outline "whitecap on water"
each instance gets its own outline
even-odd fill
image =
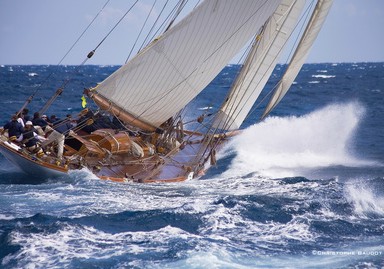
[[[147,232],[133,232],[111,233],[101,231],[89,226],[71,225],[64,223],[56,222],[55,225],[61,227],[55,232],[35,233],[24,233],[13,231],[10,236],[11,244],[20,245],[21,249],[16,254],[11,254],[4,258],[2,264],[5,265],[16,262],[18,268],[64,268],[74,264],[74,260],[80,262],[91,257],[93,261],[101,261],[116,258],[133,262],[136,255],[147,252],[156,253],[166,253],[172,244],[172,240],[193,240],[196,236],[174,227],[167,226],[158,230]]]
[[[333,75],[312,75],[312,77],[317,78],[333,78],[337,76]]]

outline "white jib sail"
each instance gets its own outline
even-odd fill
[[[224,103],[215,119],[213,126],[221,129],[230,130],[237,130],[243,122],[267,82],[286,43],[295,28],[297,21],[305,5],[305,0],[283,0],[277,9],[265,25],[261,34],[257,37],[252,49],[248,55],[244,65],[240,73],[232,87],[231,91],[227,99]]]
[[[285,95],[299,72],[307,57],[310,49],[312,45],[317,37],[333,3],[333,0],[318,0],[317,4],[313,11],[311,18],[306,28],[294,54],[289,64],[287,69],[282,78],[278,84],[273,95],[264,112],[261,118],[265,118],[272,110],[282,99]]]
[[[254,35],[276,9],[281,0],[244,0],[240,1],[226,0],[206,0],[197,7],[188,15],[177,24],[166,32],[135,57],[105,80],[96,88],[97,92],[138,119],[157,127],[168,119],[176,114],[212,81],[215,77]]]

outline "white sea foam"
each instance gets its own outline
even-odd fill
[[[232,141],[227,150],[233,150],[237,153],[230,167],[224,174],[225,178],[237,175],[243,175],[256,172],[263,176],[272,177],[297,176],[302,169],[325,167],[336,165],[342,165],[356,167],[368,164],[372,162],[357,159],[351,154],[350,149],[355,131],[361,118],[364,114],[364,109],[360,104],[354,102],[343,104],[332,104],[306,115],[299,117],[270,117],[263,122],[250,127]]]
[[[165,267],[166,268],[230,268],[243,269],[256,268],[254,262],[256,261],[256,257],[250,261],[249,259],[245,260],[244,259],[240,259],[234,255],[229,251],[222,250],[222,249],[215,248],[210,250],[204,251],[192,251],[188,254],[188,258],[173,263]],[[149,268],[164,268],[164,266],[152,266]]]
[[[161,265],[151,264],[148,268],[154,269],[161,268],[226,268],[244,269],[285,268],[311,268],[315,269],[332,268],[347,268],[346,264],[351,264],[348,268],[362,268],[373,269],[382,268],[380,260],[378,263],[365,261],[368,255],[361,254],[361,247],[354,250],[349,249],[323,250],[318,250],[308,251],[307,254],[299,257],[294,257],[284,254],[263,256],[257,251],[251,254],[234,253],[230,250],[226,251],[219,249],[213,249],[205,251],[191,251],[187,258],[165,265]],[[382,248],[370,248],[365,252],[372,253],[382,253]]]
[[[333,78],[337,76],[333,75],[312,75],[312,77],[319,78]]]
[[[147,232],[137,232],[107,233],[88,226],[73,226],[62,224],[62,226],[56,233],[33,233],[29,234],[13,231],[10,236],[10,241],[14,244],[20,245],[21,249],[17,253],[9,255],[3,259],[2,265],[6,265],[14,261],[18,263],[18,268],[63,268],[68,266],[72,260],[77,259],[91,258],[95,260],[100,260],[129,255],[134,255],[151,251],[162,253],[168,251],[168,244],[173,239],[181,239],[186,240],[196,237],[178,228],[167,226],[158,230]]]
[[[117,183],[110,181],[103,181],[95,177],[90,171],[84,169],[79,171],[72,171],[70,174],[70,179],[65,182],[52,182],[46,186],[51,190],[43,189],[32,189],[24,195],[29,199],[30,205],[23,205],[24,212],[19,212],[21,218],[26,215],[33,215],[40,212],[41,208],[48,211],[50,215],[64,217],[62,216],[80,217],[95,213],[100,214],[108,214],[126,211],[136,211],[162,209],[178,210],[178,212],[200,212],[205,211],[205,207],[204,203],[200,203],[199,199],[194,200],[189,203],[185,202],[185,192],[189,194],[199,187],[193,182],[182,182],[177,184],[157,184]]]
[[[209,110],[213,108],[212,106],[206,106],[208,107],[197,108],[200,110]]]
[[[7,214],[0,214],[0,220],[10,220],[14,219],[14,217]]]
[[[345,195],[347,200],[354,206],[354,210],[356,214],[360,217],[370,217],[372,214],[384,217],[384,197],[375,194],[371,187],[364,183],[364,182],[350,182],[346,187]]]
[[[242,208],[241,201],[240,203],[233,208],[227,208],[223,206],[217,206],[214,212],[207,214],[204,218],[205,223],[204,228],[200,229],[200,234],[209,236],[211,238],[218,240],[229,242],[236,242],[237,247],[241,248],[241,244],[247,244],[250,242],[259,242],[259,247],[264,248],[271,248],[275,243],[277,248],[281,247],[286,242],[290,240],[294,240],[306,242],[313,242],[317,235],[309,230],[309,225],[305,219],[293,217],[293,219],[286,223],[282,223],[271,220],[265,221],[267,222],[250,220],[243,216],[241,212]],[[260,208],[264,206],[260,204]]]

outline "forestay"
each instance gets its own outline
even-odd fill
[[[122,67],[100,84],[96,89],[98,93],[136,118],[157,127],[176,114],[210,83],[214,78],[255,34],[277,8],[281,0],[244,0],[240,1],[224,0],[206,0],[197,7],[187,16],[157,39]]]
[[[283,0],[272,16],[265,25],[261,33],[257,36],[254,44],[236,81],[233,86],[229,95],[226,101],[223,105],[214,121],[214,126],[223,129],[230,130],[234,130],[238,129],[246,117],[268,80],[275,67],[278,58],[282,51],[284,46],[291,35],[296,25],[298,19],[304,7],[305,0]]]

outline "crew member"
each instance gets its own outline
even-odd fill
[[[3,134],[5,130],[8,130],[8,136],[11,141],[16,141],[20,142],[22,140],[22,136],[21,136],[24,131],[24,129],[22,125],[18,122],[18,118],[17,115],[13,115],[11,121],[4,125],[4,127],[2,132]]]
[[[33,124],[31,121],[27,121],[25,125],[25,129],[23,133],[23,142],[28,150],[32,153],[36,154],[39,158],[40,157],[44,155],[44,153],[42,149],[39,144],[41,140],[45,140],[44,138],[38,135],[36,130],[34,129]]]

